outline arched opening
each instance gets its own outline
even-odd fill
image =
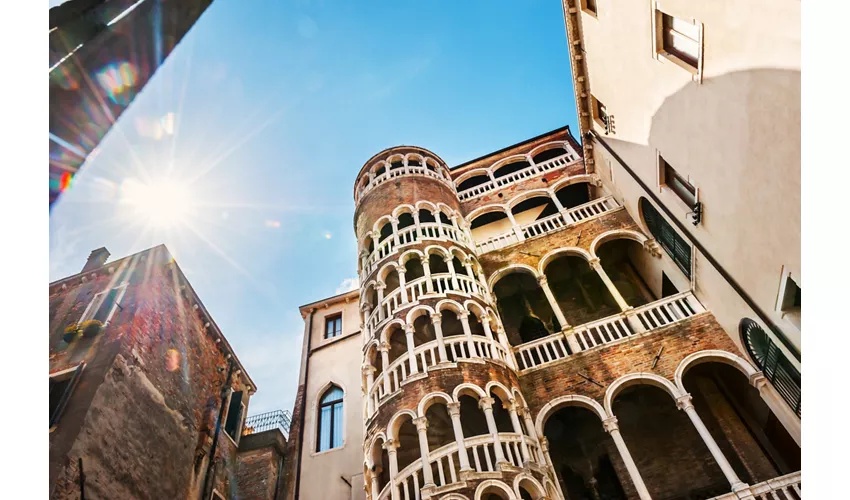
[[[758,323],[749,318],[743,318],[739,324],[739,328],[741,335],[741,340],[752,362],[762,371],[773,386],[798,417],[801,416],[801,374],[779,349]]]
[[[557,190],[555,194],[562,206],[568,209],[587,203],[591,200],[591,186],[587,183],[577,183],[573,184],[570,184]]]
[[[479,318],[477,314],[470,312],[468,317],[468,321],[471,333],[474,336],[486,336],[484,331],[484,327]]]
[[[408,466],[421,458],[419,442],[417,429],[410,416],[405,415],[401,424],[398,429],[398,442],[397,459],[398,471],[400,472]]]
[[[384,489],[389,482],[390,478],[388,451],[383,447],[384,441],[381,439],[376,439],[371,449],[372,472],[377,475],[378,483],[378,492],[373,492],[373,496],[377,497],[378,493]]]
[[[363,247],[367,252],[370,256],[373,253],[375,244],[373,239],[371,235],[367,235],[364,239]]]
[[[419,157],[409,157],[408,162],[408,166],[415,167],[421,167],[422,163]]]
[[[377,346],[373,344],[367,351],[366,359],[370,366],[374,367],[375,369],[374,375],[373,379],[376,380],[383,372],[384,367],[382,357],[378,351]]]
[[[471,220],[470,227],[471,234],[474,240],[478,242],[485,241],[490,238],[507,233],[512,232],[512,225],[506,213],[500,209],[491,211],[478,216]]]
[[[386,173],[386,169],[384,165],[382,164],[375,172],[375,177],[378,177]]]
[[[527,199],[513,206],[511,211],[517,224],[521,226],[552,215],[556,214],[558,210],[555,204],[549,196],[538,195]]]
[[[418,256],[409,259],[405,264],[405,278],[407,283],[419,278],[424,277],[424,269],[421,261]]]
[[[344,418],[343,407],[344,391],[339,387],[333,384],[325,390],[319,401],[317,434],[317,451],[319,452],[341,447],[343,442],[343,426]]]
[[[684,411],[678,409],[671,395],[661,388],[651,385],[643,384],[628,387],[618,394],[613,402],[613,412],[618,419],[621,433],[648,489],[653,498],[712,498],[729,492],[730,485],[699,434]]]
[[[484,184],[489,183],[490,179],[488,175],[483,174],[473,176],[466,179],[457,186],[457,190],[460,191],[466,190]]]
[[[419,209],[418,214],[419,219],[421,223],[435,223],[436,219],[431,211],[424,209]]]
[[[400,283],[398,273],[394,268],[386,276],[384,281],[386,286],[384,293],[385,298],[398,288]]]
[[[518,488],[521,500],[540,500],[545,498],[545,493],[539,486],[527,478],[524,478],[519,481]],[[605,496],[600,498],[603,499],[608,500]]]
[[[683,378],[684,387],[691,395],[694,408],[741,480],[753,484],[801,470],[801,449],[763,400],[756,388],[749,384],[748,378],[735,367],[719,362],[705,362],[688,369]]]
[[[404,330],[397,325],[393,325],[388,333],[388,339],[389,347],[388,358],[390,365],[402,356],[407,353],[406,335]]]
[[[369,309],[370,313],[378,306],[378,296],[376,288],[372,282],[366,288],[364,292],[364,296],[366,300],[366,303]]]
[[[643,245],[631,239],[619,238],[602,243],[596,251],[603,269],[628,305],[638,307],[654,301],[658,299],[647,284],[652,279],[651,270],[656,267],[650,254],[644,250]],[[661,281],[660,271],[655,280]]]
[[[445,261],[445,257],[439,253],[431,253],[428,258],[429,262],[430,271],[432,275],[438,274],[449,273],[448,266]]]
[[[404,165],[402,157],[398,157],[388,161],[390,161],[390,171],[395,170],[403,168]]]
[[[441,223],[445,225],[451,226],[452,224],[450,217],[445,213],[441,211],[439,213],[440,224]]]
[[[466,268],[462,263],[460,259],[456,255],[452,257],[452,265],[457,276],[458,275],[462,275],[467,276],[468,274]]]
[[[494,401],[493,406],[493,414],[497,429],[499,433],[513,433],[514,430],[510,415],[504,404],[505,402],[495,391],[491,391],[490,394]]]
[[[539,164],[560,156],[564,155],[568,152],[562,147],[552,147],[554,148],[547,149],[534,155],[532,159],[535,164]]]
[[[554,332],[560,331],[561,327],[544,293],[534,276],[523,272],[513,272],[504,277],[497,282],[494,288],[500,316],[509,341],[514,346],[537,339],[542,338]]]
[[[479,407],[478,398],[465,394],[459,397],[461,426],[464,438],[490,434],[488,428],[484,411]],[[481,457],[481,463],[484,463],[484,456]]]
[[[404,212],[398,216],[398,230],[401,231],[401,230],[409,227],[414,226],[415,223],[412,214],[408,212]],[[415,238],[415,231],[414,234],[414,240]]]
[[[623,500],[636,497],[633,486],[613,440],[604,430],[598,415],[590,410],[579,406],[565,406],[557,411],[548,418],[543,429],[544,436],[548,439],[550,457],[563,491],[568,499],[592,499],[603,498],[613,500]]]
[[[381,227],[380,234],[380,241],[382,242],[393,235],[393,228],[391,222],[387,222]]]
[[[456,312],[450,309],[444,309],[441,311],[442,321],[441,326],[443,337],[451,337],[453,336],[464,335],[464,333],[460,319],[458,317]]]
[[[549,286],[568,323],[572,325],[580,325],[618,313],[620,309],[599,275],[587,262],[584,258],[575,255],[563,254],[548,263],[544,271],[548,280]]]
[[[498,484],[488,484],[479,486],[480,490],[479,496],[481,500],[510,500],[513,495],[509,493],[510,489],[504,483],[498,482]]]
[[[428,408],[425,414],[428,424],[426,432],[429,450],[432,452],[442,447],[455,442],[452,422],[445,404],[441,403],[435,403]],[[445,468],[448,462],[443,463]],[[449,469],[444,469],[447,473]]]
[[[430,316],[426,313],[419,316],[413,321],[414,333],[414,346],[417,347],[432,341],[436,340],[436,336]],[[427,350],[422,354],[425,356],[427,365],[431,366],[435,365],[439,362],[433,350]],[[422,371],[425,368],[422,364],[422,360],[417,355],[416,363]]]
[[[512,162],[508,163],[497,168],[493,173],[494,178],[501,178],[528,167],[531,166],[529,162],[525,160],[519,160]]]

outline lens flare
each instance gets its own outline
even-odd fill
[[[180,354],[178,350],[171,348],[166,353],[166,368],[169,372],[173,372],[180,368]]]
[[[120,63],[111,63],[100,70],[96,77],[98,82],[112,101],[117,104],[128,105],[134,95],[132,91],[137,83],[138,75],[136,68],[130,62],[122,62]]]
[[[120,190],[121,202],[132,209],[132,216],[145,222],[152,228],[166,229],[181,224],[188,224],[195,214],[195,203],[188,186],[175,179],[164,177],[144,183],[132,178],[123,181]]]

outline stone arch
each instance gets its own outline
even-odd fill
[[[444,259],[451,256],[448,250],[441,246],[437,245],[430,245],[424,248],[424,253],[427,257],[433,254],[437,254],[441,255]]]
[[[465,172],[458,176],[454,181],[456,185],[463,183],[467,179],[478,176],[487,176],[489,179],[489,173],[488,169],[483,167],[479,167]]]
[[[604,405],[605,411],[608,415],[613,415],[612,406],[615,398],[619,392],[628,387],[634,385],[646,384],[655,386],[670,394],[674,400],[683,395],[673,382],[659,375],[646,372],[637,372],[621,376],[616,380],[610,384],[605,393]]]
[[[438,202],[437,201],[436,206],[438,210],[446,212],[449,216],[453,215],[457,213],[456,210],[446,204],[442,202]]]
[[[488,285],[491,291],[494,291],[496,285],[500,279],[514,272],[525,272],[532,275],[535,279],[539,277],[537,270],[530,266],[525,264],[511,264],[494,272],[491,276],[488,282]]]
[[[477,218],[488,213],[495,212],[501,212],[507,215],[509,208],[504,204],[489,204],[484,206],[477,208],[471,212],[467,215],[467,219],[471,223]]]
[[[458,493],[450,493],[441,497],[440,496],[440,500],[467,500],[469,499],[465,496]]]
[[[540,260],[538,266],[538,271],[540,275],[544,275],[546,267],[554,260],[563,255],[572,255],[580,257],[589,262],[594,258],[588,251],[578,247],[563,247],[547,252]]]
[[[366,449],[366,465],[370,468],[375,465],[374,454],[375,447],[378,443],[379,439],[382,442],[381,445],[387,441],[386,436],[384,432],[379,432],[371,438],[368,443]]]
[[[551,187],[553,193],[569,185],[583,183],[594,184],[595,180],[596,180],[592,174],[583,174],[579,175],[570,176],[560,179],[552,184]]]
[[[488,314],[488,311],[476,301],[469,299],[471,300],[466,300],[463,304],[463,308],[471,314],[475,314],[480,321],[483,317],[483,316]]]
[[[441,312],[446,309],[452,310],[454,312],[459,315],[465,311],[464,307],[456,301],[451,299],[443,299],[437,303],[434,307],[437,312]]]
[[[399,269],[404,268],[405,264],[415,256],[421,260],[425,258],[425,254],[421,251],[416,249],[410,249],[401,254],[398,259]]]
[[[394,326],[399,326],[403,331],[406,325],[404,321],[400,318],[396,318],[387,323],[383,328],[380,335],[381,343],[385,342],[389,343],[388,333],[392,331]]]
[[[527,403],[524,397],[517,387],[512,387],[511,390],[511,394],[515,401],[519,402],[522,406],[527,408]]]
[[[674,379],[676,387],[684,394],[688,392],[684,387],[683,379],[686,371],[696,365],[707,362],[717,362],[729,365],[741,371],[750,381],[756,375],[760,372],[746,360],[738,356],[723,350],[705,350],[693,353],[685,357],[679,364],[676,369]]]
[[[491,381],[486,384],[485,389],[485,393],[489,395],[492,391],[496,391],[495,393],[500,400],[502,400],[503,404],[507,404],[512,399],[512,391],[500,382],[496,381]]]
[[[388,223],[392,223],[393,215],[384,215],[379,218],[374,222],[372,230],[374,234],[374,232],[380,232],[383,227]]]
[[[443,392],[431,392],[433,393],[426,394],[420,401],[417,407],[417,413],[419,417],[424,417],[429,407],[436,402],[441,401],[445,404],[453,402],[451,397],[447,394]]]
[[[454,402],[459,402],[459,398],[464,395],[470,396],[477,400],[483,397],[487,397],[487,393],[480,387],[472,383],[467,382],[458,385],[453,389],[452,397]]]
[[[548,475],[544,475],[542,482],[547,494],[550,499],[554,500],[559,498],[557,491],[557,489],[551,480]]]
[[[406,323],[411,326],[417,318],[426,314],[431,315],[435,314],[435,309],[427,305],[418,305],[409,310],[406,316]]]
[[[598,258],[597,251],[599,247],[604,243],[611,240],[621,238],[634,240],[635,241],[642,245],[649,239],[643,233],[633,230],[627,230],[621,229],[619,230],[615,230],[607,231],[601,234],[594,239],[590,246],[590,252],[593,259]]]
[[[516,195],[504,204],[509,210],[511,210],[520,203],[529,199],[537,197],[546,197],[551,201],[553,197],[553,193],[548,189],[538,188],[525,191]]]
[[[476,489],[475,493],[474,500],[482,500],[487,493],[493,493],[497,491],[503,494],[502,497],[507,500],[516,500],[517,498],[513,490],[506,484],[500,480],[488,479],[480,483]]]
[[[398,439],[398,431],[406,416],[414,420],[417,416],[413,410],[403,409],[396,412],[390,419],[387,424],[386,431],[388,438],[397,441]]]
[[[394,209],[391,214],[393,218],[397,218],[401,215],[405,213],[412,213],[416,210],[415,207],[409,204],[401,204]]]
[[[538,435],[543,436],[545,425],[549,417],[565,406],[578,406],[589,410],[598,416],[602,422],[612,414],[596,401],[586,396],[580,395],[568,395],[556,398],[550,401],[539,410],[535,423],[536,431]]]
[[[377,278],[381,283],[385,283],[386,278],[389,273],[393,271],[398,271],[399,267],[397,262],[391,261],[387,261],[380,269],[376,275]]]
[[[527,154],[529,157],[533,157],[540,153],[551,149],[560,148],[564,149],[568,154],[572,149],[567,141],[551,141],[538,146],[530,150]]]
[[[517,475],[514,479],[513,484],[514,492],[517,498],[521,498],[520,488],[525,489],[528,493],[532,495],[533,500],[540,500],[546,497],[546,492],[542,484],[538,481],[530,474],[526,472],[524,472]]]
[[[532,165],[531,156],[527,154],[515,154],[499,160],[495,162],[489,167],[487,169],[490,173],[494,174],[500,168],[506,165],[522,161],[526,161]]]
[[[432,212],[438,210],[437,205],[429,201],[425,200],[420,200],[415,203],[416,210],[420,210],[424,209]]]

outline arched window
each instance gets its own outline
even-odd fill
[[[640,209],[649,231],[658,242],[689,279],[691,278],[691,247],[669,224],[646,198],[640,198]]]
[[[325,391],[320,400],[317,448],[318,452],[340,447],[342,443],[343,407],[343,390],[337,386],[333,385]]]
[[[739,325],[740,332],[744,346],[752,360],[797,415],[801,416],[801,374],[773,342],[766,332],[753,319],[743,318]]]

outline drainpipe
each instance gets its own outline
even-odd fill
[[[617,161],[655,203],[690,241],[718,272],[733,289],[766,325],[771,329],[774,334],[797,360],[801,362],[801,354],[798,350],[785,336],[732,277],[714,258],[701,243],[688,232],[680,221],[669,210],[622,159],[595,131],[588,131],[587,136],[599,142]]]
[[[306,411],[307,388],[309,373],[309,361],[311,353],[312,326],[315,309],[311,309],[307,329],[305,333],[307,337],[304,379],[304,395],[302,399],[302,409],[299,421],[299,439],[295,483],[294,498],[298,500],[300,491],[300,478],[302,459],[304,435],[304,430]]]
[[[221,404],[217,419],[213,440],[209,456],[210,457],[201,492],[201,500],[205,499],[210,495],[207,491],[210,481],[211,472],[213,468],[215,460],[215,454],[217,450],[217,444],[221,429],[222,421],[225,410],[225,406],[227,399],[227,392],[230,388],[233,370],[233,361],[231,357],[228,363],[228,371],[226,380],[221,390]]]

